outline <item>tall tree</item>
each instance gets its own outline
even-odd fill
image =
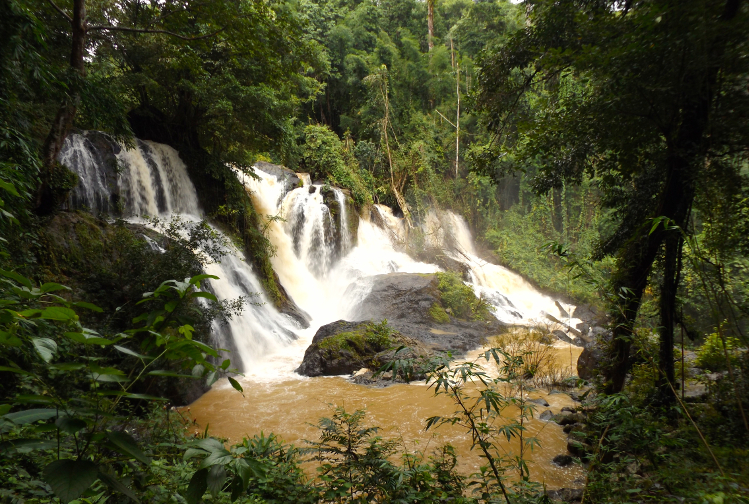
[[[488,53],[481,63],[479,107],[488,114],[490,126],[506,145],[513,145],[517,159],[543,161],[533,186],[540,193],[562,185],[564,181],[579,182],[585,174],[600,176],[604,204],[619,209],[616,231],[600,246],[600,253],[616,255],[616,267],[610,285],[618,301],[612,309],[612,340],[606,372],[608,392],[621,391],[627,373],[635,319],[657,257],[660,297],[660,383],[664,398],[671,398],[667,382],[673,382],[673,337],[683,241],[700,178],[712,162],[738,169],[730,160],[747,157],[749,142],[746,121],[741,119],[749,107],[749,100],[741,84],[749,74],[745,57],[747,6],[742,0],[528,0],[530,26],[514,35],[507,47]],[[542,97],[536,113],[528,108],[527,95],[533,92]]]
[[[428,49],[430,54],[434,46],[433,37],[434,39],[434,14],[435,0],[427,0],[427,11],[428,33]]]

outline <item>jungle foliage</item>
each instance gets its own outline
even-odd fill
[[[182,154],[208,217],[241,240],[272,302],[285,302],[269,261],[273,249],[234,168],[250,173],[256,159],[271,160],[348,190],[359,208],[382,202],[416,225],[436,207],[450,209],[464,217],[485,250],[541,288],[610,310],[610,338],[603,342],[602,377],[582,404],[587,424],[576,436],[579,460],[589,468],[583,502],[746,502],[749,391],[749,186],[748,3],[742,0],[457,0],[223,0],[219,1],[3,0],[0,4],[0,473],[2,502],[75,501],[226,502],[547,502],[526,464],[524,423],[533,413],[522,393],[533,381],[532,355],[499,349],[483,357],[499,366],[499,378],[488,378],[471,363],[419,362],[436,392],[455,400],[456,412],[429,421],[464,426],[487,463],[478,475],[460,475],[456,453],[448,446],[433,454],[405,452],[364,422],[364,413],[338,409],[320,423],[320,439],[300,448],[262,434],[229,448],[206,433],[190,438],[179,413],[161,404],[229,372],[232,364],[207,343],[211,323],[230,316],[242,303],[223,305],[202,288],[202,266],[221,255],[220,247],[204,258],[194,252],[216,240],[207,226],[162,223],[159,233],[58,210],[76,179],[56,158],[68,133],[76,129],[102,130],[127,147],[136,137],[170,144]],[[443,305],[430,314],[436,322],[449,319],[445,308],[464,319],[481,318],[487,309],[456,274],[439,277]],[[500,454],[492,439],[503,436],[520,440],[520,454]],[[313,456],[320,465],[319,478],[308,478],[299,464]],[[698,386],[706,392],[688,399],[686,391]],[[395,361],[406,377],[411,364]],[[499,415],[515,407],[520,415]]]

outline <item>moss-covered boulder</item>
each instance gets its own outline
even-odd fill
[[[296,371],[304,376],[329,376],[351,374],[363,368],[376,369],[393,360],[397,349],[404,346],[410,348],[413,356],[429,354],[428,349],[418,342],[401,334],[389,327],[386,321],[377,324],[372,322],[350,322],[341,320],[321,327],[314,336],[312,343],[307,349],[302,363]]]
[[[434,351],[449,351],[461,353],[478,347],[491,337],[503,333],[507,328],[493,316],[487,306],[477,298],[470,287],[463,284],[456,275],[432,274],[393,273],[371,277],[363,280],[369,284],[368,293],[354,310],[356,321],[387,319],[389,325],[402,334],[417,341]]]

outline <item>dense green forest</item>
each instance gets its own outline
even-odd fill
[[[689,502],[711,504],[749,502],[749,5],[737,0],[347,0],[0,0],[0,502],[41,502],[357,502],[551,502],[551,497],[588,502]],[[208,224],[187,228],[180,222],[157,222],[152,230],[65,207],[78,176],[58,160],[67,135],[98,130],[128,148],[138,139],[165,143],[181,153],[208,219],[231,235],[260,276],[268,297],[280,309],[290,301],[269,261],[274,251],[262,221],[234,171],[251,174],[253,163],[268,160],[349,192],[358,211],[377,203],[390,206],[413,229],[408,252],[419,259],[429,255],[417,225],[436,207],[464,216],[484,255],[518,272],[539,288],[599,312],[608,326],[594,348],[597,373],[585,385],[575,458],[588,471],[582,494],[549,495],[522,460],[504,456],[493,442],[491,417],[517,401],[500,387],[524,387],[529,356],[496,349],[486,354],[501,372],[490,380],[474,367],[437,356],[428,362],[399,361],[389,370],[411,380],[416,364],[438,394],[445,394],[463,409],[430,422],[463,425],[487,464],[478,475],[463,475],[450,445],[431,453],[403,453],[368,424],[363,412],[337,409],[319,422],[320,438],[305,447],[290,446],[273,434],[259,434],[229,448],[209,431],[193,437],[178,407],[224,376],[241,393],[232,362],[210,345],[210,325],[242,311],[242,302],[222,303],[206,287],[204,265],[226,253]],[[519,420],[504,424],[502,436],[523,438],[523,420],[535,414],[521,397]],[[319,477],[310,477],[301,466],[309,458],[319,461]],[[469,380],[482,384],[478,398],[470,394]]]

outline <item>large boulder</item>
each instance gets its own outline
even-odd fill
[[[264,172],[274,176],[280,181],[283,181],[285,192],[288,192],[298,187],[302,187],[302,182],[298,175],[293,171],[283,166],[261,161],[257,161],[254,165],[254,167]]]
[[[354,310],[354,320],[361,321],[369,320],[378,322],[386,319],[389,325],[404,335],[420,342],[435,351],[449,351],[460,353],[479,347],[491,337],[503,333],[507,327],[486,311],[479,319],[469,320],[457,318],[443,300],[437,276],[432,274],[392,273],[370,277],[364,280],[370,284],[368,292]]]
[[[322,326],[316,333],[311,344],[307,349],[302,363],[296,372],[306,376],[328,376],[350,374],[363,368],[376,369],[393,360],[397,349],[404,346],[410,348],[408,357],[416,357],[429,354],[428,349],[416,341],[393,330],[383,323],[377,324],[370,322],[350,322],[341,320]],[[397,358],[403,358],[402,353]]]

